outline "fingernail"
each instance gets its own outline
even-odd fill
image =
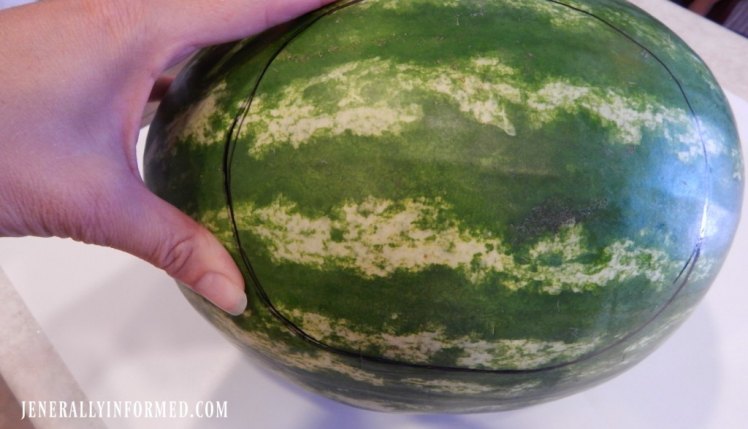
[[[236,316],[241,314],[245,311],[247,304],[247,298],[242,288],[230,281],[224,276],[220,274],[211,272],[206,274],[194,285],[193,290],[204,297],[223,310],[232,315]]]

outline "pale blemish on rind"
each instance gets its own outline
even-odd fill
[[[501,272],[504,287],[515,290],[533,285],[544,293],[579,292],[604,287],[612,282],[622,282],[639,277],[647,279],[653,288],[658,289],[666,285],[667,277],[679,266],[664,251],[637,246],[633,241],[626,239],[616,241],[601,249],[591,249],[588,245],[587,233],[581,223],[566,224],[555,234],[539,238],[529,251],[530,262],[520,263],[515,260],[513,250],[498,237],[491,233],[466,227],[452,214],[450,205],[439,199],[418,198],[395,201],[370,197],[358,203],[349,201],[331,209],[329,216],[305,216],[294,203],[281,196],[270,204],[262,207],[247,203],[236,205],[234,212],[239,230],[252,234],[276,263],[293,263],[320,270],[350,270],[365,278],[387,277],[398,271],[419,272],[434,266],[448,267],[460,273],[472,284],[480,284]]]
[[[585,83],[549,77],[539,85],[528,83],[522,75],[495,56],[479,56],[451,66],[428,66],[394,62],[379,58],[366,59],[337,66],[309,79],[292,81],[276,94],[259,93],[254,100],[249,114],[240,131],[241,136],[250,140],[250,155],[259,159],[276,148],[288,145],[294,148],[317,141],[322,144],[330,138],[348,133],[358,136],[398,135],[424,125],[423,99],[448,99],[470,120],[483,125],[492,126],[509,136],[520,136],[525,130],[521,129],[514,112],[526,112],[529,118],[528,129],[538,129],[557,120],[560,113],[577,114],[583,112],[598,118],[601,124],[611,131],[607,144],[640,145],[646,131],[663,134],[678,158],[684,162],[691,162],[704,155],[704,144],[690,115],[684,109],[664,106],[646,94],[623,93],[620,89],[591,86]],[[716,142],[705,146],[710,155],[719,155],[723,147]],[[325,94],[315,98],[310,93]]]

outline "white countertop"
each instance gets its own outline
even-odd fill
[[[0,266],[5,272],[89,400],[142,401],[152,400],[227,401],[229,418],[218,420],[179,419],[161,420],[110,419],[105,422],[111,428],[245,428],[282,429],[384,428],[393,429],[438,428],[477,429],[500,428],[659,428],[731,429],[748,426],[748,321],[745,259],[748,252],[748,221],[743,221],[725,266],[708,294],[687,322],[662,347],[636,367],[603,385],[561,400],[511,412],[471,415],[395,415],[364,411],[345,406],[304,391],[268,373],[251,362],[189,306],[170,278],[142,261],[116,251],[58,239],[0,239]],[[704,55],[726,88],[739,126],[744,152],[748,155],[748,91],[742,92],[748,82],[738,71],[748,63],[748,40],[728,38],[743,55],[736,64]],[[670,3],[654,0],[634,1],[658,16],[681,19],[681,28],[700,28],[700,18],[670,14]],[[707,24],[709,37],[724,35],[728,31]],[[0,324],[0,334],[5,344],[11,334]],[[697,34],[690,34],[704,46],[707,40]]]

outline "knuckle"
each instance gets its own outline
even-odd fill
[[[190,267],[189,264],[196,250],[197,242],[195,235],[190,235],[177,239],[163,247],[163,251],[159,252],[160,256],[156,260],[157,264],[161,267],[171,276],[177,278],[182,277],[188,273]]]

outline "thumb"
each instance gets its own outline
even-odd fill
[[[164,270],[171,276],[207,299],[223,310],[233,315],[239,315],[245,310],[247,302],[243,278],[232,258],[224,247],[211,233],[188,216],[150,192],[142,183],[142,181],[132,186],[131,195],[127,200],[127,207],[116,207],[111,211],[115,213],[102,235],[107,242],[102,244],[125,251],[147,261]]]

